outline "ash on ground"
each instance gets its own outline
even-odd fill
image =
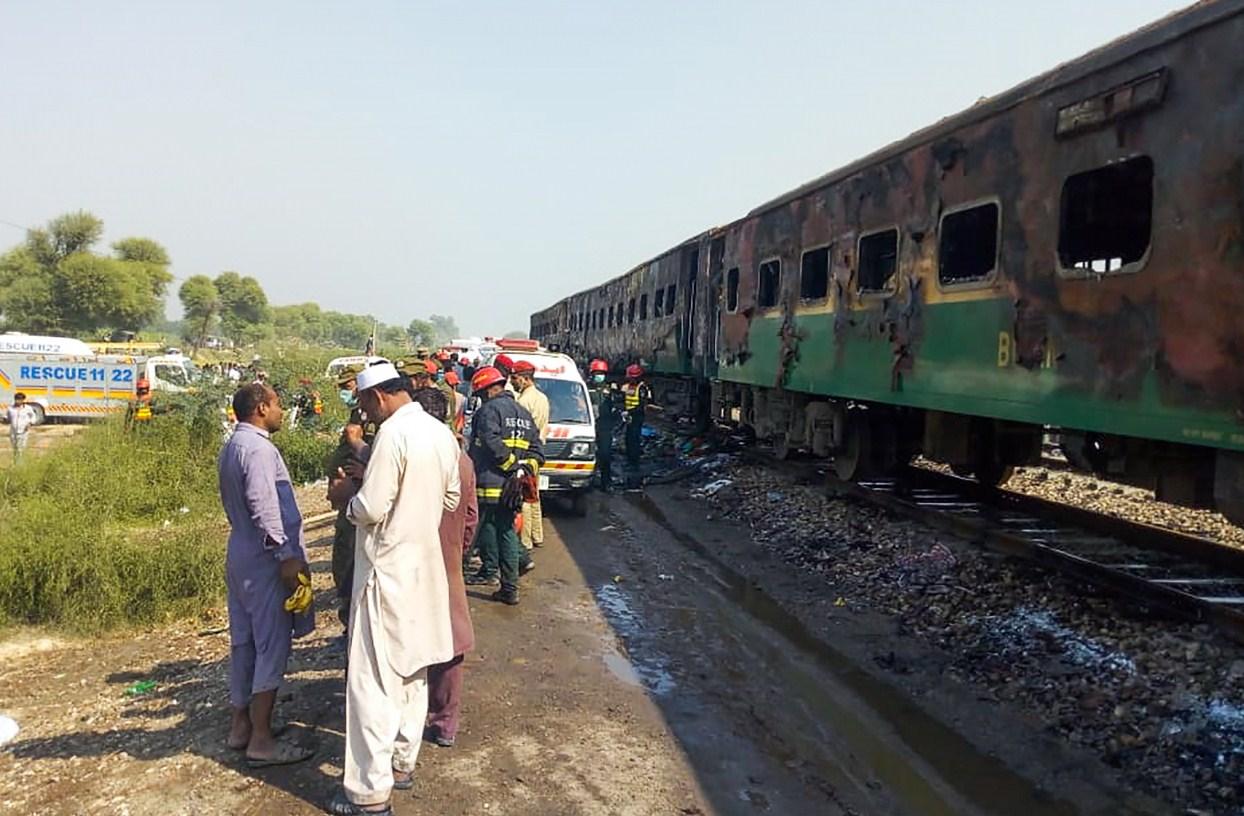
[[[982,699],[1019,706],[1063,738],[1094,751],[1140,789],[1196,813],[1244,813],[1244,649],[1214,635],[1207,626],[1156,618],[1062,575],[990,553],[913,521],[900,519],[865,504],[828,496],[824,491],[763,467],[714,460],[713,467],[688,480],[689,495],[711,505],[711,513],[751,527],[754,545],[769,550],[794,569],[820,576],[838,606],[896,617],[901,632],[946,652],[945,672],[979,689]],[[877,660],[885,670],[904,673],[902,661]]]

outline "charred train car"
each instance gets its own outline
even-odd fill
[[[1066,455],[1077,466],[1112,478],[1155,487],[1160,498],[1194,506],[1216,506],[1238,523],[1244,520],[1244,50],[1244,0],[1223,0],[1196,5],[973,107],[684,243],[617,278],[569,297],[532,317],[532,335],[583,358],[644,361],[672,401],[683,397],[775,441],[779,453],[797,448],[830,457],[844,479],[886,470],[919,453],[995,483],[1014,465],[1037,461],[1046,429],[1058,429]]]

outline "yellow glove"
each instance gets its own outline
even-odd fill
[[[298,573],[299,585],[284,602],[284,610],[296,614],[302,614],[310,608],[313,595],[310,580],[306,574]]]

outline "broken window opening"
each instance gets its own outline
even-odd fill
[[[1063,185],[1060,208],[1059,259],[1063,269],[1084,273],[1103,274],[1122,271],[1125,266],[1143,261],[1151,240],[1154,166],[1151,157],[1142,156],[1070,176]]]
[[[800,290],[800,300],[805,301],[817,301],[827,299],[829,287],[829,266],[830,250],[827,246],[807,251],[803,255],[801,261]]]
[[[614,307],[610,304],[608,311],[608,326],[613,328],[615,320],[615,314]]]
[[[636,313],[636,300],[631,297],[627,311],[627,324],[634,324]]]
[[[897,269],[898,247],[899,234],[896,227],[860,237],[859,241],[858,260],[858,291],[863,292],[883,292]]]
[[[666,313],[672,315],[675,311],[675,307],[677,291],[677,284],[669,284],[666,289]],[[698,259],[698,250],[696,256]]]
[[[604,329],[605,325],[605,308],[598,309],[598,328]]]
[[[642,321],[648,319],[648,297],[647,292],[641,295],[640,300],[639,319]]]
[[[776,306],[779,298],[780,290],[781,269],[780,260],[774,259],[760,264],[757,274],[758,285],[757,296],[757,302],[758,308],[764,309]]]
[[[991,276],[997,266],[999,210],[998,203],[990,202],[945,214],[942,219],[939,238],[939,283],[946,285],[985,280]]]
[[[662,316],[664,309],[664,289],[658,288],[655,293],[653,307],[653,314],[654,318]]]
[[[739,282],[739,272],[738,268],[731,268],[727,273],[727,291],[726,310],[731,313],[736,312],[738,308]]]

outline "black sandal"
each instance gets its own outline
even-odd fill
[[[339,789],[325,807],[326,812],[338,816],[393,816],[392,805],[387,802],[382,810],[370,810],[365,807],[349,801],[343,790]]]

